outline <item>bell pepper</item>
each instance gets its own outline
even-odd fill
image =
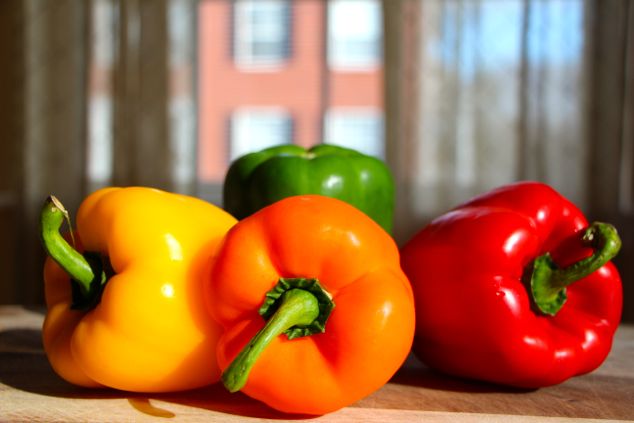
[[[225,330],[218,343],[217,356],[223,372],[222,381],[232,393],[239,390],[283,412],[316,415],[324,414],[353,403],[381,387],[398,369],[410,351],[414,330],[414,306],[410,284],[400,267],[398,250],[392,238],[367,216],[345,202],[324,196],[308,195],[289,197],[264,208],[236,224],[228,233],[212,266],[207,296],[210,312]]]
[[[619,250],[620,240],[612,225],[597,222],[590,225],[577,207],[549,186],[536,182],[520,182],[501,187],[477,197],[435,219],[406,243],[402,250],[402,265],[413,286],[417,309],[417,329],[414,350],[419,358],[433,368],[457,376],[525,388],[537,388],[560,383],[571,377],[592,371],[602,363],[610,351],[613,337],[619,323],[622,309],[622,289],[619,273],[610,260]]]
[[[226,210],[237,218],[242,219],[263,207],[290,196],[305,194],[317,194],[337,198],[355,206],[373,219],[389,233],[392,231],[394,207],[394,184],[390,170],[381,160],[344,147],[324,144],[320,144],[308,149],[295,145],[286,145],[276,146],[242,156],[232,163],[226,175],[223,188],[223,205]]]
[[[216,344],[221,332],[220,326],[209,318],[204,301],[200,295],[211,257],[228,229],[236,222],[233,217],[215,206],[194,198],[141,187],[125,188],[104,188],[88,196],[79,207],[75,233],[71,232],[75,245],[71,245],[60,233],[60,228],[68,214],[61,203],[52,196],[46,201],[41,214],[43,244],[48,254],[44,267],[45,297],[48,309],[43,326],[43,342],[45,351],[54,370],[64,379],[74,384],[89,387],[103,386],[127,391],[156,392],[184,390],[219,381],[220,371],[215,362]]]

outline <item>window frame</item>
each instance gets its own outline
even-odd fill
[[[232,55],[234,64],[243,71],[277,71],[288,63],[291,53],[291,48],[293,35],[292,20],[292,2],[285,0],[234,0],[232,4],[231,33],[232,45]],[[254,43],[263,38],[257,31],[253,22],[254,9],[268,7],[276,4],[279,8],[279,22],[274,26],[281,34],[281,38],[276,41],[280,43],[280,53],[258,56],[254,51]]]

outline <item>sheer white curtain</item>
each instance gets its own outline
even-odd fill
[[[84,155],[85,78],[84,66],[86,61],[86,18],[87,8],[83,2],[63,1],[27,1],[3,1],[0,12],[0,26],[3,30],[1,47],[3,107],[0,125],[2,133],[0,144],[0,191],[6,200],[0,207],[3,215],[0,224],[2,250],[7,253],[0,256],[2,272],[0,291],[3,302],[36,302],[41,296],[41,283],[34,282],[41,274],[40,254],[37,248],[37,211],[48,192],[55,192],[73,208],[78,202],[84,187]]]
[[[539,180],[550,184],[581,207],[590,218],[610,221],[618,226],[625,246],[617,260],[622,271],[626,296],[625,318],[634,319],[634,289],[629,282],[634,278],[634,218],[632,104],[634,94],[631,83],[634,60],[634,6],[627,0],[594,1],[574,0],[402,0],[384,2],[388,158],[398,182],[396,237],[400,243],[432,218],[472,196],[496,186],[524,179]]]
[[[92,188],[109,184],[154,186],[174,191],[190,193],[195,192],[196,172],[195,160],[196,144],[195,106],[196,38],[196,2],[191,0],[164,0],[160,1],[138,0],[93,0],[91,10],[91,52],[88,99],[89,105],[88,169],[87,176]]]
[[[53,192],[73,214],[86,193],[105,185],[143,185],[194,194],[196,178],[195,153],[196,146],[195,103],[196,0],[7,0],[0,3],[0,80],[3,96],[0,124],[0,254],[0,303],[39,303],[42,299],[41,269],[43,256],[38,233],[38,212],[46,196]]]
[[[398,183],[396,238],[400,244],[430,219],[471,196],[495,186],[521,179],[546,181],[581,206],[591,218],[614,222],[621,231],[625,247],[617,260],[624,276],[627,301],[625,317],[634,321],[634,268],[634,160],[633,133],[634,5],[628,0],[383,0],[387,158]],[[41,268],[42,254],[37,232],[37,213],[45,196],[55,192],[72,212],[88,192],[102,185],[145,185],[196,194],[196,42],[198,1],[192,0],[6,0],[0,2],[0,81],[3,94],[0,113],[0,302],[38,303],[42,297]]]
[[[471,195],[503,183],[519,179],[536,179],[547,180],[583,206],[587,201],[584,190],[588,144],[584,142],[584,117],[587,99],[585,58],[583,1],[463,0],[405,0],[402,5],[404,17],[397,21],[391,14],[392,2],[385,2],[389,18],[407,40],[388,39],[387,49],[399,48],[402,63],[387,62],[387,72],[398,81],[404,102],[395,114],[401,122],[393,122],[392,130],[407,131],[407,135],[390,138],[398,155],[404,145],[409,146],[404,158],[410,162],[403,167],[408,191],[401,194],[410,212],[422,217],[430,217]],[[385,32],[393,36],[395,31],[389,29]]]

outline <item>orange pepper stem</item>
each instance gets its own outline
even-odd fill
[[[94,307],[99,301],[103,287],[108,278],[108,271],[109,265],[104,263],[98,255],[88,253],[83,255],[73,248],[59,232],[64,220],[69,221],[69,215],[61,202],[55,196],[48,196],[42,208],[40,218],[42,243],[46,252],[71,278],[71,283],[73,294],[73,309],[88,309]]]
[[[555,315],[563,306],[567,299],[566,290],[567,286],[593,273],[617,255],[621,245],[621,241],[615,228],[610,224],[599,222],[595,222],[584,231],[582,242],[595,250],[592,255],[561,269],[552,259],[551,255],[547,253],[535,259],[533,263],[530,284],[534,302],[541,313],[548,315]]]
[[[268,320],[265,325],[249,342],[240,352],[225,370],[222,375],[222,380],[226,388],[231,392],[236,392],[243,388],[247,381],[250,372],[261,354],[274,338],[284,333],[291,339],[325,331],[325,323],[334,306],[329,294],[321,287],[316,279],[298,278],[281,278],[276,287],[266,294],[266,298],[259,312]]]

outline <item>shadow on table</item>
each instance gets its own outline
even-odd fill
[[[40,331],[31,329],[15,329],[0,332],[0,383],[18,390],[51,397],[81,399],[126,399],[131,407],[142,413],[156,417],[171,418],[177,415],[163,404],[155,405],[154,400],[240,416],[280,420],[294,419],[299,420],[312,418],[314,416],[293,416],[279,412],[239,392],[232,394],[219,384],[184,392],[160,394],[133,393],[108,389],[91,389],[78,387],[63,380],[53,371],[43,351]]]
[[[43,351],[40,331],[31,329],[15,329],[0,332],[0,382],[19,390],[54,397],[80,399],[126,399],[131,407],[144,414],[164,418],[175,417],[175,412],[165,405],[169,403],[240,416],[273,419],[289,419],[289,415],[275,411],[264,404],[241,393],[231,394],[219,384],[185,392],[160,394],[139,394],[106,389],[86,389],[75,386],[64,381],[53,371]],[[431,370],[411,355],[403,366],[391,380],[391,385],[404,385],[425,388],[437,391],[472,393],[519,393],[527,391],[450,377]],[[295,419],[306,419],[312,416],[294,416]],[[419,401],[416,397],[411,401]]]
[[[23,391],[52,396],[63,397],[72,395],[78,388],[66,382],[57,376],[51,368],[43,351],[41,336],[41,331],[32,329],[14,329],[0,332],[0,382],[6,385]]]
[[[181,393],[157,395],[151,398],[161,401],[203,409],[218,412],[247,417],[255,417],[274,420],[304,420],[314,418],[318,416],[302,415],[291,415],[280,412],[269,407],[263,403],[253,399],[240,392],[231,394],[219,383],[206,387]]]
[[[472,380],[456,377],[439,372],[426,366],[421,362],[412,354],[410,354],[403,366],[393,377],[390,382],[395,384],[411,386],[443,391],[470,393],[524,393],[536,391],[534,389],[517,388],[480,381]]]

